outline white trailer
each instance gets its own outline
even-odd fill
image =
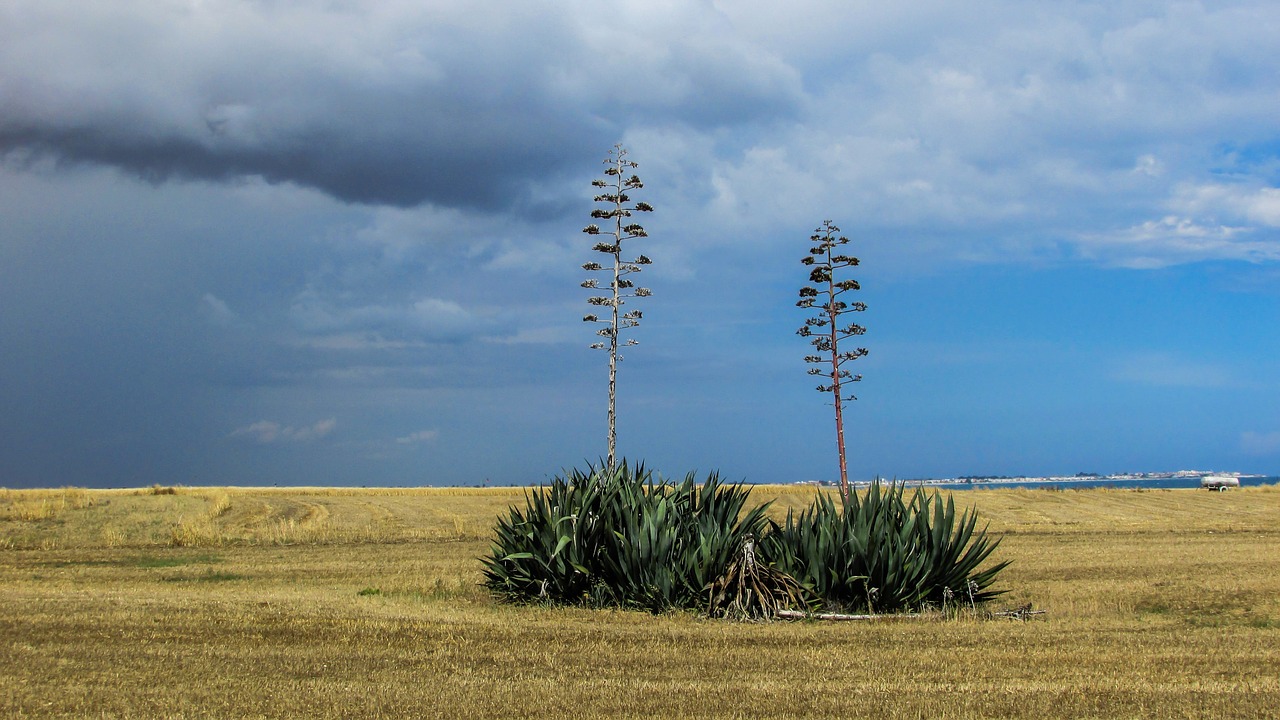
[[[1201,487],[1207,489],[1222,491],[1228,488],[1238,488],[1240,484],[1239,478],[1234,476],[1214,475],[1203,476],[1201,482]]]

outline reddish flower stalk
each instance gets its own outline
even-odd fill
[[[837,253],[838,249],[849,242],[848,237],[838,236],[839,228],[826,219],[810,238],[814,245],[801,263],[812,268],[809,280],[814,286],[801,287],[797,306],[806,309],[815,308],[820,311],[817,316],[808,318],[796,334],[809,339],[819,354],[805,356],[806,362],[826,366],[809,368],[808,374],[826,378],[829,383],[817,385],[817,391],[832,393],[834,400],[841,495],[847,499],[849,493],[844,430],[844,403],[857,398],[842,389],[842,384],[861,381],[862,377],[844,369],[843,365],[868,354],[865,348],[841,352],[840,342],[865,333],[865,328],[855,323],[840,326],[841,316],[847,313],[865,311],[866,305],[861,302],[846,303],[841,298],[844,294],[861,289],[859,283],[851,279],[837,280],[837,272],[860,265],[858,258]]]

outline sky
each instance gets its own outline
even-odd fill
[[[581,264],[591,261],[592,184],[615,142],[626,146],[646,187],[634,195],[654,207],[632,249],[653,259],[639,278],[653,291],[618,374],[618,454],[670,476],[711,472],[754,483],[837,478],[833,409],[807,373],[797,298],[813,229],[832,219],[852,241],[868,355],[855,363],[863,377],[845,414],[851,479],[1074,474],[1190,469],[1278,474],[1280,462],[1280,4],[1263,0],[1180,2],[630,0],[533,2],[228,0],[0,1],[0,487],[194,485],[500,485],[537,483],[606,455],[607,355],[593,349]]]

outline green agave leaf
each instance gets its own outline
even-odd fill
[[[567,535],[559,538],[559,540],[555,548],[551,554],[551,558],[556,558],[564,548],[572,542],[572,537]]]

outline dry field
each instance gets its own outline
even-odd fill
[[[786,718],[801,717],[1280,718],[1280,486],[1233,491],[990,490],[955,493],[958,505],[976,505],[1003,542],[996,555],[1015,562],[1001,577],[1009,606],[1029,602],[1048,613],[1034,620],[895,619],[858,623],[735,624],[677,615],[498,606],[479,587],[479,562],[493,518],[522,493],[505,489],[445,490],[162,488],[122,491],[0,491],[0,717],[647,717]],[[755,499],[777,499],[776,509],[808,502],[811,490],[762,487]]]

